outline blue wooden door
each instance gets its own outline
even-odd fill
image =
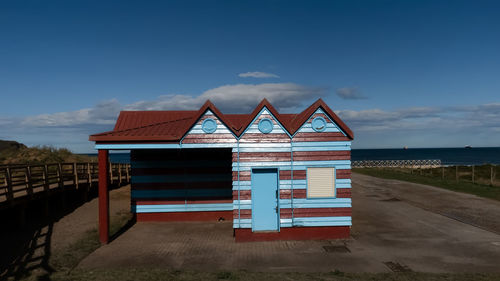
[[[277,197],[278,187],[278,169],[253,169],[251,177],[252,199],[252,227],[253,231],[278,231],[278,201]]]

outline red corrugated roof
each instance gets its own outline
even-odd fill
[[[195,115],[197,111],[122,111],[114,127],[114,131],[118,131],[132,128],[136,128],[153,124],[172,121],[187,118],[191,118]]]
[[[117,141],[122,142],[139,141],[161,141],[170,142],[179,141],[196,123],[209,108],[216,115],[218,119],[226,125],[236,136],[240,136],[246,128],[264,107],[268,109],[278,120],[290,134],[294,134],[301,126],[318,108],[322,108],[325,113],[330,116],[347,135],[351,139],[353,139],[353,133],[341,119],[320,99],[299,114],[279,114],[277,110],[265,99],[249,114],[222,114],[209,100],[197,111],[121,111],[113,131],[90,135],[89,140],[99,142],[112,142]]]

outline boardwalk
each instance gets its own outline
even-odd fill
[[[0,166],[0,209],[4,208],[8,208],[14,205],[47,195],[52,191],[59,191],[70,187],[78,189],[81,187],[89,189],[98,182],[98,163],[54,163],[56,164],[36,165],[26,165]],[[110,163],[110,177],[111,183],[123,184],[130,182],[130,164]]]

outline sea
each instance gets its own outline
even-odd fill
[[[500,164],[500,147],[474,147],[472,148],[424,148],[392,149],[353,149],[351,152],[351,158],[353,161],[364,160],[408,160],[439,159],[443,165],[470,165],[493,164]],[[130,153],[116,153],[110,152],[110,158],[111,162],[120,163],[130,163]],[[97,154],[87,154],[90,156],[97,156]]]

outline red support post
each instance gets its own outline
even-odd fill
[[[109,192],[108,188],[109,178],[108,152],[109,150],[98,150],[98,166],[99,170],[98,179],[98,185],[99,207],[99,239],[102,244],[107,244],[109,241]]]

